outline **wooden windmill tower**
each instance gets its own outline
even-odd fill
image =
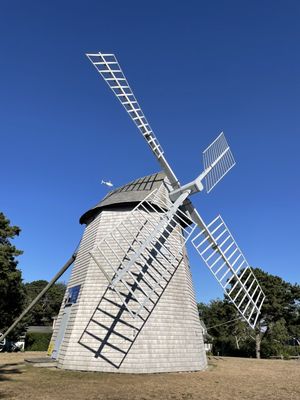
[[[58,360],[58,367],[70,369],[134,373],[201,370],[207,366],[203,340],[203,331],[199,320],[185,245],[187,240],[191,240],[193,245],[233,303],[250,326],[254,327],[264,300],[264,295],[251,269],[220,215],[207,226],[188,197],[206,188],[208,193],[235,163],[223,133],[203,152],[204,170],[194,181],[181,186],[167,161],[160,145],[144,115],[114,55],[98,53],[86,55],[115,94],[139,129],[160,165],[162,172],[139,179],[111,192],[95,207],[84,214],[80,221],[86,225],[52,339],[52,357]]]

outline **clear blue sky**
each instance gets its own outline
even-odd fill
[[[80,215],[106,195],[107,188],[99,183],[102,178],[111,179],[117,187],[137,177],[158,171],[158,165],[136,128],[85,56],[85,52],[106,51],[116,54],[173,168],[183,184],[192,179],[202,170],[202,150],[224,129],[238,164],[210,194],[198,194],[192,199],[207,223],[218,213],[222,215],[250,263],[291,282],[299,282],[299,217],[300,77],[300,1],[147,1],[3,1],[1,5],[0,26],[1,73],[0,108],[1,155],[1,185],[0,208],[23,232],[15,242],[24,252],[19,264],[25,280],[50,279],[71,254],[80,239],[83,229],[78,222]],[[191,252],[190,257],[198,300],[206,301],[223,294],[199,258]]]

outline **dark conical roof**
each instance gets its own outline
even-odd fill
[[[164,180],[166,176],[162,171],[158,173],[139,178],[129,183],[110,192],[96,205],[81,216],[80,221],[81,224],[87,223],[87,221],[102,209],[106,207],[116,205],[120,206],[126,204],[136,204],[140,202],[152,191],[162,185]]]

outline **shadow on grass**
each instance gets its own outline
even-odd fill
[[[11,399],[11,394],[9,393],[1,393],[0,391],[0,399]]]
[[[8,364],[0,364],[0,382],[4,381],[8,381],[12,380],[12,376],[10,375],[16,375],[24,373],[21,371],[20,367],[24,365],[23,363],[10,363]],[[3,398],[3,394],[0,393],[0,399]]]

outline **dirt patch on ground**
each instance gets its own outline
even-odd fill
[[[166,399],[179,400],[213,400],[217,399],[228,400],[300,400],[300,361],[266,360],[261,360],[234,358],[222,358],[210,360],[208,370],[203,372],[138,375],[80,372],[67,371],[55,369],[37,368],[24,364],[24,358],[45,356],[45,353],[36,353],[0,354],[0,399],[45,400],[54,400],[58,399],[71,400],[100,400],[162,400]]]

